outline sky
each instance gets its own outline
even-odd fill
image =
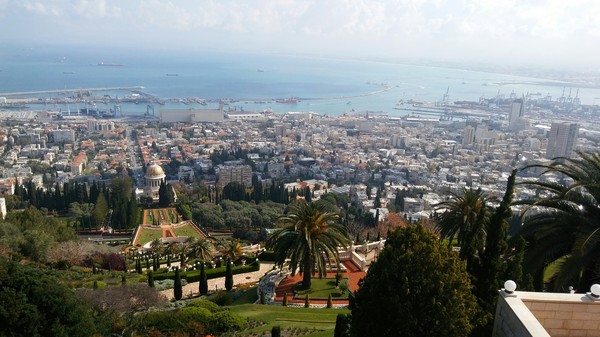
[[[298,0],[189,0],[173,1],[149,0],[0,0],[0,44],[22,43],[26,45],[47,44],[141,49],[174,49],[181,52],[222,51],[258,52],[387,59],[417,59],[449,61],[510,63],[524,65],[564,66],[575,65],[599,69],[597,64],[600,54],[600,0]]]

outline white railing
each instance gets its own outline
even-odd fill
[[[361,256],[356,253],[357,252],[352,251],[351,254],[351,261],[357,266],[358,266],[361,271],[365,271],[367,266],[366,260]]]

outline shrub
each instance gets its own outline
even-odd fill
[[[230,305],[233,303],[233,299],[231,295],[231,294],[225,291],[220,291],[208,297],[208,300],[220,306],[225,306]]]
[[[243,266],[233,266],[232,271],[233,275],[256,271],[260,270],[260,262],[255,261],[251,263]],[[226,270],[225,266],[211,269],[207,267],[205,271],[207,276],[207,279],[211,279],[223,277],[226,275]],[[200,270],[192,270],[194,271],[181,272],[181,278],[187,280],[188,283],[196,282],[200,281]],[[175,272],[166,272],[165,270],[161,270],[154,274],[155,281],[160,280],[170,279],[174,279]]]
[[[327,302],[327,308],[332,308],[333,304],[332,296],[333,295],[329,294]]]
[[[306,294],[304,306],[306,308],[310,308],[310,299],[308,294]]]
[[[217,312],[213,314],[210,326],[210,331],[214,333],[220,333],[224,332],[231,331],[241,330],[245,328],[247,323],[246,320],[237,314],[234,313],[227,310],[222,310],[224,311]]]
[[[199,300],[195,300],[191,301],[186,305],[189,307],[197,307],[206,309],[212,313],[216,312],[221,310],[221,309],[218,304],[212,301],[201,299]]]
[[[211,322],[213,314],[207,309],[200,307],[188,307],[181,308],[177,313],[176,318],[181,322],[186,325],[188,325],[190,321],[200,322],[203,326],[207,327]]]
[[[288,297],[287,292],[284,292],[283,298],[283,302],[282,305],[284,306],[288,306]]]
[[[280,337],[281,335],[281,330],[280,326],[273,326],[271,330],[271,337]]]
[[[258,257],[260,261],[264,261],[275,262],[276,259],[275,254],[273,251],[264,251],[258,255]]]

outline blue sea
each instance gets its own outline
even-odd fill
[[[24,48],[5,49],[0,52],[0,93],[79,88],[142,86],[144,92],[162,98],[234,99],[239,101],[230,104],[231,108],[248,111],[258,111],[269,109],[275,112],[298,111],[312,111],[322,114],[337,115],[354,111],[380,111],[395,115],[405,115],[404,111],[394,109],[400,100],[440,101],[447,90],[451,101],[464,100],[478,101],[480,97],[491,98],[499,94],[508,97],[513,91],[518,97],[529,92],[545,98],[546,94],[558,99],[566,86],[566,95],[573,86],[572,97],[577,89],[571,84],[541,79],[457,69],[343,59],[309,57],[286,55],[209,52],[189,54],[175,50],[169,52],[99,50],[62,48]],[[595,104],[600,97],[600,88],[579,88],[579,97],[584,104]],[[125,114],[140,114],[145,112],[146,105],[126,104],[122,108]],[[292,104],[276,103],[275,99],[284,99],[292,97],[302,98],[299,102]],[[169,103],[163,107],[174,108],[197,107],[193,104]],[[121,91],[106,94],[122,97],[132,93]],[[46,107],[74,111],[77,107],[72,106]],[[116,64],[121,66],[98,66],[99,63]]]

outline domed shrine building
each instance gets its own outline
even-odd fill
[[[148,197],[152,198],[153,202],[159,202],[159,190],[162,183],[166,181],[166,176],[161,166],[155,163],[151,163],[146,169],[144,195]]]

